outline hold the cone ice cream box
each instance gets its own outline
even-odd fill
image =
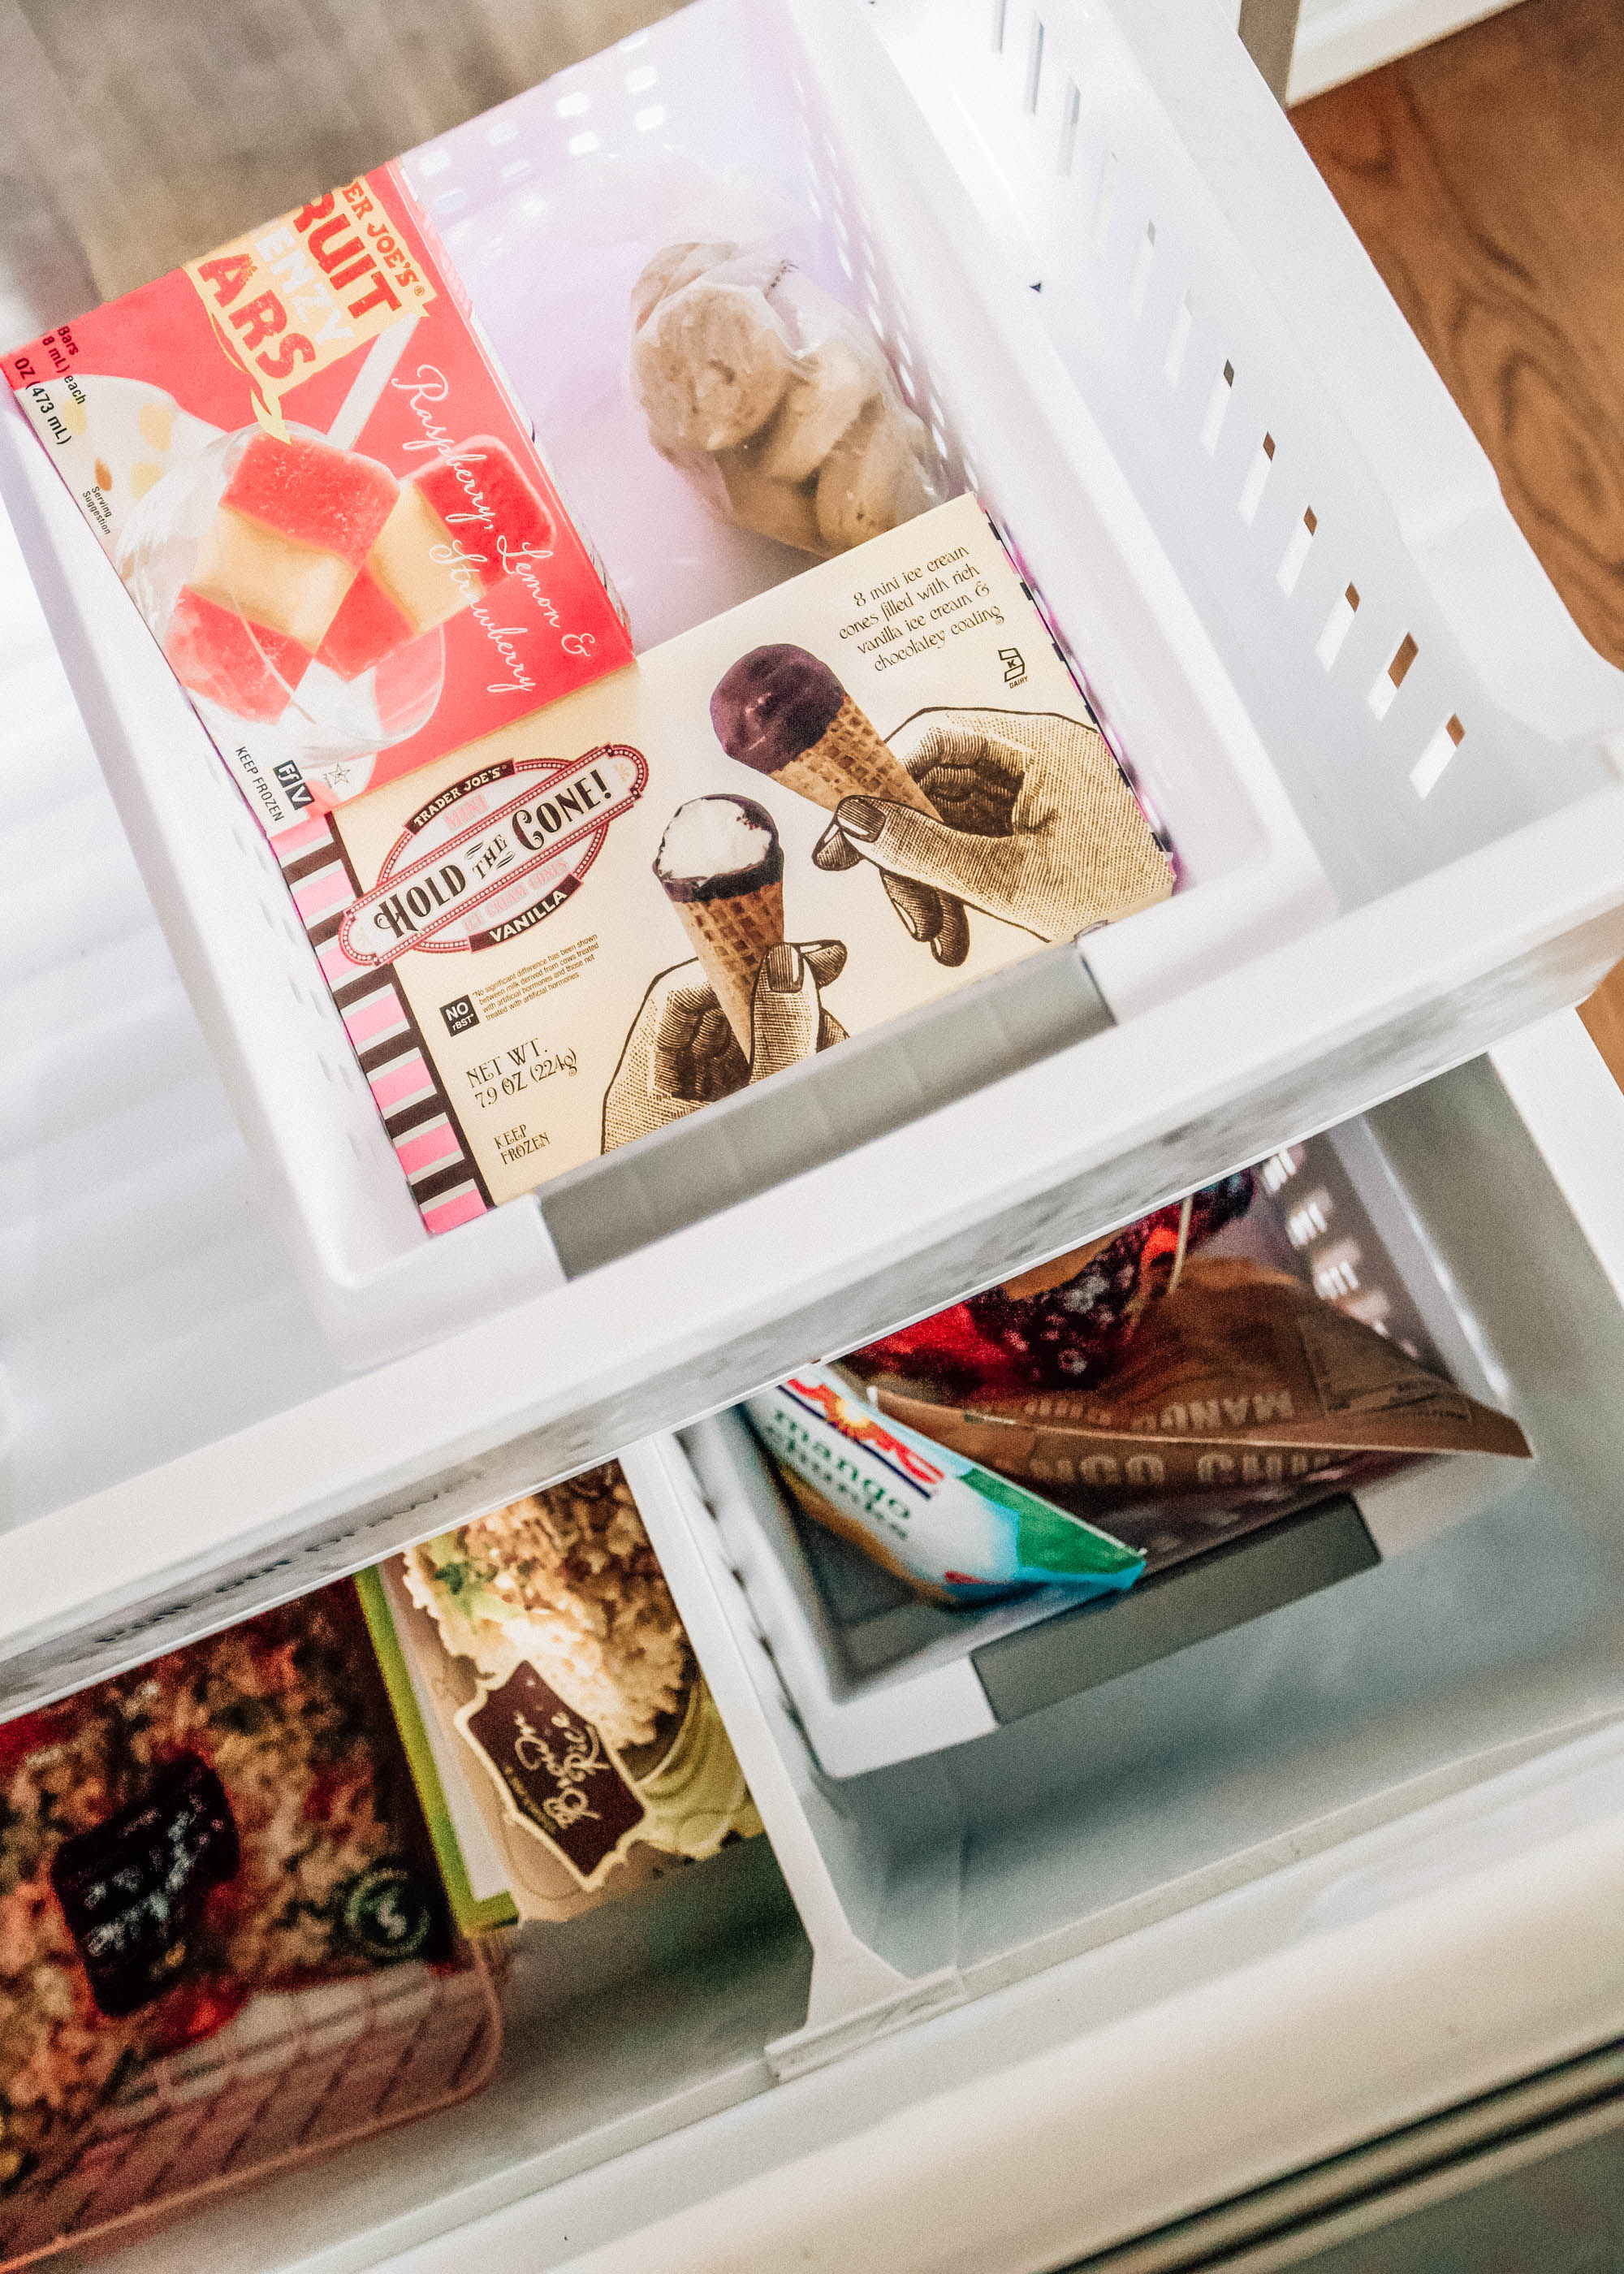
[[[10,353],[0,363],[26,416],[116,567],[260,824],[270,836],[470,742],[628,662],[631,643],[600,568],[570,518],[469,311],[461,286],[395,166],[352,182]]]
[[[442,1231],[548,1179],[1041,950],[1165,898],[1175,870],[998,534],[973,498],[945,505],[647,652],[632,666],[279,837],[283,871],[427,1226]]]

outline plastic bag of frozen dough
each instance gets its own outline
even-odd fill
[[[1041,1584],[1063,1585],[1082,1597],[1130,1587],[1145,1566],[1142,1553],[903,1423],[880,1417],[854,1382],[834,1367],[809,1367],[747,1402],[746,1409],[795,1501],[814,1521],[844,1537],[926,1597],[946,1605],[974,1607]]]
[[[922,422],[906,406],[879,341],[865,323],[786,259],[721,241],[668,244],[650,258],[632,289],[630,365],[633,388],[656,448],[687,476],[720,518],[819,556],[831,556],[886,531],[944,500],[930,437]]]

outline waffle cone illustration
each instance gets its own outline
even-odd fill
[[[786,643],[753,650],[731,666],[714,691],[710,707],[713,728],[727,755],[831,812],[848,796],[875,797],[913,808],[936,819],[942,817],[831,669],[804,649]],[[950,966],[963,962],[969,948],[968,929],[962,905],[934,889],[903,877],[886,877],[885,889],[915,939],[929,940],[936,960]],[[830,830],[815,856],[821,868],[853,867],[860,857],[836,829]]]
[[[770,949],[785,939],[782,880],[748,893],[712,900],[678,902],[676,907],[697,956],[748,1060],[751,1050],[753,1000],[756,975]]]
[[[757,973],[770,949],[784,941],[783,855],[775,825],[763,806],[749,799],[717,794],[690,801],[677,810],[667,825],[655,864],[656,873],[679,918],[748,1062],[751,1056],[754,996]]]
[[[939,817],[933,806],[831,669],[804,650],[787,644],[756,649],[735,663],[719,683],[711,699],[710,716],[718,738],[728,755],[832,812],[845,796],[863,795],[888,800]]]

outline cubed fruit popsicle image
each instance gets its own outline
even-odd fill
[[[384,466],[358,454],[341,451],[321,441],[252,435],[232,468],[214,518],[201,544],[190,586],[205,597],[317,651],[357,573],[397,503],[398,484]]]
[[[348,680],[392,649],[447,621],[523,561],[546,558],[555,536],[552,517],[507,447],[492,437],[475,436],[405,481],[323,644],[320,659]]]
[[[290,636],[252,621],[191,587],[182,588],[162,640],[166,659],[184,686],[246,720],[270,725],[280,719],[313,659],[309,650]]]
[[[656,875],[681,922],[747,1061],[751,1056],[754,993],[757,974],[771,948],[784,942],[783,856],[776,825],[763,807],[749,798],[717,794],[691,800],[678,809],[666,826],[655,862]]]
[[[267,725],[281,719],[312,660],[348,686],[426,638],[525,561],[546,559],[555,536],[551,516],[509,450],[495,438],[475,436],[402,482],[374,459],[310,436],[277,437],[257,430],[237,440],[227,478],[164,635],[166,654],[185,686],[237,716]],[[427,654],[406,676],[416,686],[433,675]],[[388,707],[380,699],[378,726],[387,734]]]
[[[315,438],[278,437],[256,430],[227,446],[226,475],[162,634],[165,654],[184,686],[239,718],[269,725],[280,719],[324,644],[369,553],[396,505],[400,486],[384,465]],[[380,644],[356,667],[364,670],[396,641]],[[154,510],[169,501],[154,491]]]

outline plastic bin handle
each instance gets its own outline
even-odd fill
[[[945,998],[825,1052],[560,1178],[538,1193],[541,1211],[567,1277],[575,1278],[816,1167],[1116,1023],[1075,942],[1034,954]]]
[[[1354,1499],[1341,1494],[1301,1513],[1155,1575],[1123,1597],[1086,1605],[983,1645],[971,1658],[996,1717],[1001,1723],[1014,1721],[1207,1639],[1379,1564],[1382,1559]]]

